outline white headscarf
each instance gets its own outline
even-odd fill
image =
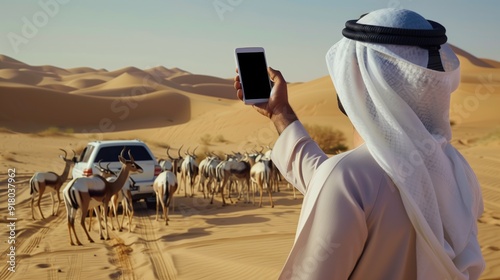
[[[447,44],[441,46],[440,52],[445,72],[427,69],[428,51],[424,48],[366,43],[343,38],[330,49],[326,56],[327,64],[339,98],[352,123],[366,143],[367,147],[374,158],[390,177],[398,188],[407,213],[415,229],[417,237],[416,246],[418,279],[462,279],[477,278],[485,267],[477,239],[477,221],[483,210],[481,194],[476,176],[460,153],[450,144],[451,134],[449,118],[450,94],[458,87],[460,80],[459,60]],[[432,29],[431,25],[417,13],[401,9],[382,9],[370,13],[357,21],[362,24],[388,27],[418,29]]]

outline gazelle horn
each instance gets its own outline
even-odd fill
[[[131,156],[131,151],[129,148],[128,153],[129,157],[132,162],[134,162],[135,161],[132,155]]]
[[[173,159],[169,153],[170,146],[168,146],[166,150],[167,156],[168,156],[170,160],[174,160]]]
[[[178,159],[182,158],[181,154],[181,150],[183,146],[182,144],[178,151]]]
[[[64,158],[65,160],[67,156],[67,152],[64,150],[63,149],[58,149],[62,151],[63,151],[65,155],[64,154]]]

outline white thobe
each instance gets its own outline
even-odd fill
[[[309,136],[299,121],[295,121],[285,129],[273,148],[272,159],[280,171],[305,197],[299,219],[295,242],[281,273],[280,279],[363,279],[416,279],[416,257],[415,246],[416,234],[404,208],[399,192],[391,180],[371,156],[366,146],[362,145],[356,149],[328,158],[325,154]]]

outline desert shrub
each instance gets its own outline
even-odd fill
[[[206,152],[207,154],[210,150],[209,147],[205,145],[202,145],[198,147],[195,152],[196,160],[199,164],[206,156]]]
[[[213,140],[215,142],[222,143],[226,143],[230,142],[226,139],[224,137],[222,134],[219,134],[215,136]]]
[[[72,134],[76,131],[72,128],[67,128],[63,131],[67,134]]]
[[[344,134],[339,130],[335,130],[331,127],[318,125],[307,125],[303,125],[310,135],[313,140],[318,143],[319,147],[326,153],[330,154],[334,154],[339,152],[346,151],[348,148],[345,143],[346,139]]]
[[[46,137],[53,136],[63,136],[66,134],[58,127],[48,127],[48,128],[42,131],[37,133],[38,136],[48,136]]]
[[[40,131],[31,135],[35,136],[44,137],[64,136],[74,136],[72,135],[76,132],[75,131],[73,128],[62,128],[54,126],[50,127],[49,127],[44,130]]]
[[[211,143],[213,139],[212,135],[211,135],[207,133],[207,134],[202,135],[200,138],[200,142],[204,145],[211,145]]]

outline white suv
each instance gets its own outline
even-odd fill
[[[107,166],[109,162],[109,168],[117,174],[121,168],[121,164],[117,157],[125,146],[126,149],[124,156],[127,160],[129,148],[132,156],[137,164],[142,167],[143,172],[130,175],[135,183],[131,188],[132,197],[134,201],[145,199],[148,204],[155,203],[155,193],[153,189],[153,183],[157,176],[161,173],[161,169],[151,151],[145,143],[139,140],[112,140],[110,141],[94,141],[87,144],[74,167],[72,173],[73,178],[82,177],[87,177],[95,174],[99,174],[99,170],[94,165],[101,161],[101,166]]]

